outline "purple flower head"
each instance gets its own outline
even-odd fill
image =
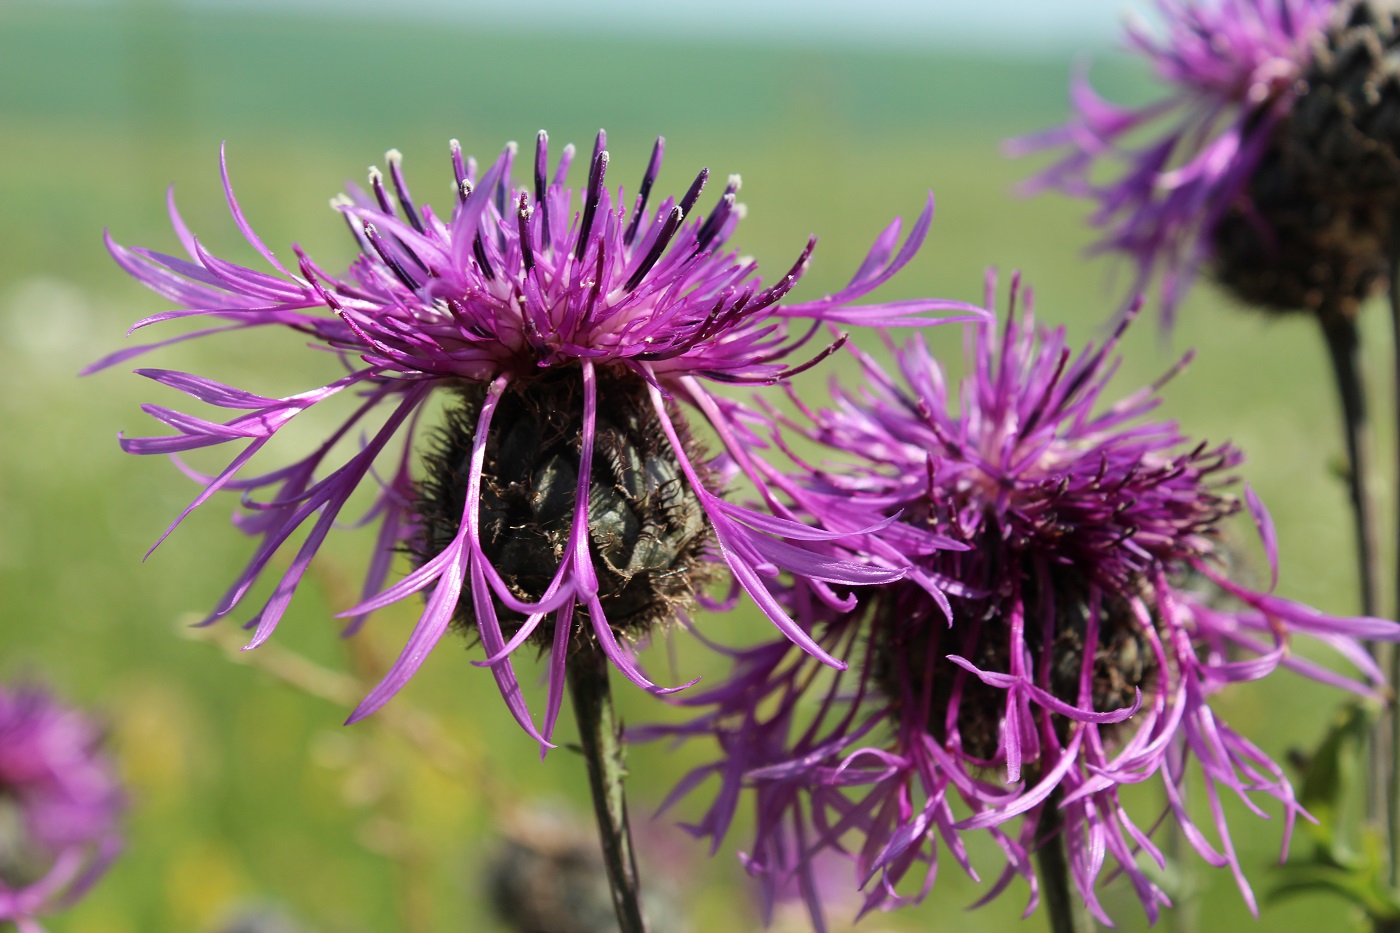
[[[1139,108],[1121,108],[1102,99],[1092,90],[1085,75],[1076,77],[1071,94],[1075,113],[1068,125],[1011,142],[1008,150],[1015,155],[1046,149],[1066,150],[1061,159],[1025,185],[1030,193],[1052,188],[1096,202],[1092,223],[1102,231],[1094,250],[1125,255],[1137,266],[1131,294],[1143,293],[1150,279],[1159,276],[1163,323],[1169,327],[1175,308],[1202,263],[1212,255],[1211,237],[1222,218],[1240,204],[1281,123],[1307,88],[1304,80],[1316,43],[1338,4],[1335,0],[1155,0],[1165,29],[1160,39],[1141,23],[1128,27],[1129,48],[1150,60],[1169,92],[1160,100]]]
[[[102,875],[123,846],[118,824],[125,802],[113,765],[102,750],[102,731],[91,719],[54,701],[47,692],[32,685],[0,689],[0,921],[14,922],[22,933],[36,933],[41,929],[34,918],[69,907]]]
[[[566,658],[579,637],[595,642],[632,682],[659,693],[632,657],[629,644],[702,586],[707,557],[716,554],[782,631],[835,665],[769,594],[765,580],[781,568],[845,586],[889,580],[895,573],[821,555],[812,546],[826,535],[792,521],[726,503],[716,492],[721,478],[737,470],[768,490],[748,448],[756,442],[733,406],[712,394],[712,384],[772,385],[824,358],[833,348],[797,355],[825,325],[932,323],[931,311],[976,314],[971,306],[932,300],[853,305],[908,263],[932,221],[931,199],[901,247],[898,219],[883,231],[845,289],[814,301],[783,302],[808,263],[814,239],[784,276],[767,287],[727,243],[743,213],[733,176],[707,214],[698,209],[706,170],[679,197],[653,198],[664,144],[658,140],[635,197],[606,187],[609,154],[599,133],[580,192],[566,187],[573,146],[551,166],[543,131],[524,183],[513,184],[514,143],[482,172],[452,143],[455,201],[441,214],[411,198],[396,151],[388,154],[388,176],[371,169],[370,188],[334,200],[360,252],[346,273],[332,275],[295,247],[290,269],[254,234],[223,175],[229,210],[243,235],[275,272],[233,265],[208,253],[171,207],[171,218],[188,259],[108,242],[119,265],[180,308],[144,318],[136,327],[183,318],[212,319],[213,325],[163,343],[255,327],[283,328],[337,355],[345,373],[324,385],[282,398],[267,397],[183,372],[144,368],[139,374],[237,415],[223,422],[150,404],[143,409],[176,432],[169,436],[121,439],[128,452],[172,454],[230,442],[240,449],[216,476],[188,472],[205,487],[174,524],[222,488],[243,496],[235,524],[260,541],[251,560],[208,620],[234,612],[284,546],[293,554],[269,596],[248,622],[254,648],[272,635],[310,562],[357,489],[368,486],[374,497],[360,521],[379,526],[361,603],[345,612],[352,632],[373,611],[423,591],[427,605],[397,662],[349,719],[372,714],[406,683],[454,620],[473,629],[511,712],[526,731],[546,746],[561,704]],[[255,476],[245,472],[251,460],[299,414],[339,396],[350,399],[338,427],[306,457]],[[550,655],[547,710],[538,729],[520,694],[511,653],[528,639]],[[710,424],[725,452],[709,459],[689,433],[683,405]],[[447,424],[433,432],[420,423],[429,397],[447,401]],[[416,569],[388,586],[394,554],[405,549],[416,557]],[[163,344],[115,353],[93,368],[107,366]]]
[[[908,578],[858,592],[857,608],[842,612],[798,581],[782,600],[827,651],[851,664],[833,675],[781,641],[738,652],[729,681],[678,702],[704,711],[689,723],[645,729],[641,737],[706,735],[718,739],[723,756],[688,777],[672,797],[690,793],[709,775],[719,777],[719,795],[695,831],[718,842],[726,833],[743,788],[753,789],[758,830],[746,864],[770,886],[811,877],[813,857],[831,849],[854,859],[868,911],[920,899],[932,886],[941,853],[978,879],[964,836],[987,831],[1005,858],[983,903],[1021,875],[1031,886],[1030,912],[1039,897],[1030,857],[1045,843],[1064,837],[1072,881],[1094,914],[1108,922],[1094,888],[1105,870],[1128,877],[1151,919],[1168,900],[1137,858],[1165,864],[1151,831],[1170,818],[1206,862],[1231,868],[1248,903],[1254,907],[1220,805],[1227,792],[1262,816],[1256,797],[1272,797],[1284,812],[1284,844],[1301,809],[1281,768],[1216,714],[1208,699],[1228,684],[1260,679],[1280,667],[1372,697],[1383,676],[1357,639],[1400,639],[1400,627],[1382,619],[1333,617],[1234,582],[1226,572],[1217,527],[1242,504],[1225,490],[1241,457],[1237,449],[1192,442],[1171,422],[1150,420],[1160,382],[1119,400],[1102,398],[1117,365],[1113,352],[1127,319],[1104,345],[1073,353],[1063,330],[1037,327],[1027,300],[1019,318],[1015,284],[1008,321],[969,326],[966,379],[952,398],[942,369],[919,338],[896,351],[897,377],[862,355],[863,387],[836,390],[833,409],[803,408],[802,424],[774,413],[774,424],[838,454],[841,462],[803,467],[786,488],[799,506],[829,526],[866,529],[839,542],[851,558],[882,562],[901,552],[911,568]],[[1122,787],[1157,780],[1169,801],[1164,814],[1129,815],[1119,797]],[[1294,634],[1312,635],[1361,671],[1353,679],[1291,652]],[[1195,769],[1211,816],[1201,824],[1184,803],[1184,786]],[[1244,499],[1276,568],[1274,537],[1261,503],[1246,489]],[[809,906],[821,925],[819,886],[810,883]]]

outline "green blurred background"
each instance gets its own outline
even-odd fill
[[[132,794],[128,851],[95,892],[50,928],[87,933],[206,933],[247,905],[274,905],[314,932],[494,930],[479,876],[501,822],[538,801],[587,813],[582,761],[565,749],[541,762],[463,646],[445,641],[393,706],[401,714],[342,728],[349,704],[308,696],[258,667],[280,666],[314,685],[325,679],[293,658],[362,677],[397,651],[418,609],[399,605],[347,645],[330,614],[346,605],[372,539],[347,533],[329,546],[272,642],[250,666],[185,634],[246,561],[250,544],[226,525],[230,500],[212,502],[144,564],[141,555],[196,491],[167,461],[121,455],[113,435],[152,430],[137,404],[176,399],[120,368],[79,380],[81,366],[122,346],[128,324],[166,305],[124,276],[101,247],[104,226],[122,243],[174,250],[163,194],[174,183],[187,222],[219,256],[254,263],[225,212],[216,166],[222,139],[240,200],[264,240],[282,253],[299,241],[329,269],[349,261],[353,247],[326,200],[396,146],[420,201],[449,196],[448,137],[483,158],[545,126],[554,141],[588,144],[599,126],[608,128],[614,181],[634,186],[655,134],[667,136],[665,190],[681,187],[700,166],[744,174],[748,215],[735,241],[773,275],[815,231],[822,239],[800,296],[838,288],[892,214],[914,217],[930,187],[939,197],[930,241],[884,298],[929,294],[979,301],[984,266],[1021,270],[1037,290],[1039,314],[1085,341],[1099,332],[1127,279],[1110,262],[1085,260],[1084,206],[1055,197],[1016,201],[1011,187],[1034,167],[1002,158],[1000,140],[1062,120],[1073,50],[959,44],[856,45],[745,34],[739,22],[701,38],[566,30],[532,18],[513,23],[252,13],[151,3],[44,6],[0,4],[0,439],[0,674],[39,676],[104,714]],[[1166,393],[1165,411],[1198,437],[1235,440],[1251,457],[1244,475],[1270,506],[1280,530],[1283,593],[1335,612],[1356,608],[1330,391],[1319,341],[1304,321],[1274,323],[1234,309],[1208,286],[1195,290],[1169,343],[1145,320],[1127,342],[1120,386],[1133,389],[1160,373],[1188,346],[1201,353]],[[146,364],[195,371],[266,394],[321,385],[331,366],[290,335],[177,346]],[[1219,698],[1226,719],[1276,758],[1319,737],[1338,696],[1283,674]],[[714,860],[670,835],[645,870],[676,872],[694,931],[758,928],[734,853],[748,841],[742,825]],[[976,913],[963,910],[981,891],[948,864],[925,905],[863,921],[865,930],[1009,929],[1025,904],[1023,884]],[[1251,920],[1228,874],[1193,860],[1187,884],[1198,930],[1228,930]],[[709,748],[634,750],[632,805],[639,820]],[[1238,846],[1257,891],[1268,890],[1281,827],[1231,807]],[[1263,910],[1262,929],[1337,929],[1347,907],[1315,897]],[[1094,82],[1115,100],[1142,100],[1152,86],[1138,65],[1096,48]],[[766,636],[764,623],[745,612],[702,624],[731,644]],[[1125,930],[1146,926],[1128,887],[1109,884],[1104,901]],[[672,643],[686,677],[723,670],[687,636]],[[621,698],[629,722],[669,717],[671,711],[628,687]],[[1133,800],[1142,821],[1158,802],[1150,786]],[[956,371],[957,333],[936,337]],[[998,870],[993,851],[975,851],[987,878]],[[655,670],[669,673],[664,644],[648,655]],[[1372,348],[1384,342],[1375,313],[1366,320]],[[675,813],[698,817],[698,798]],[[1018,928],[1042,930],[1040,914]]]

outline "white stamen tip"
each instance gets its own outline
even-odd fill
[[[385,161],[391,165],[393,165],[401,163],[403,159],[401,152],[396,149],[390,149],[385,154]]]
[[[747,205],[744,203],[736,203],[733,209],[734,214],[739,220],[743,220],[747,214]]]
[[[449,139],[449,148],[452,153],[457,153],[461,152],[461,143],[455,138]]]
[[[383,177],[383,173],[376,165],[371,165],[368,170],[369,179],[371,184],[382,183]]]
[[[727,182],[727,186],[736,192],[740,189],[742,182],[741,176],[737,173],[729,175]]]

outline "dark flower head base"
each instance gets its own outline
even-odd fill
[[[638,634],[631,620],[614,629],[607,603],[623,601],[637,574],[668,580],[652,603],[630,617],[653,619],[689,585],[698,553],[712,548],[780,629],[829,663],[836,664],[774,600],[766,588],[781,569],[846,586],[890,580],[897,572],[821,555],[813,547],[828,534],[723,501],[690,436],[680,404],[697,411],[717,431],[729,462],[769,494],[733,407],[712,395],[709,384],[767,385],[803,369],[830,351],[798,353],[825,326],[937,323],[927,312],[978,313],[968,305],[928,300],[852,305],[908,262],[928,231],[932,201],[899,245],[900,221],[886,228],[846,288],[813,302],[783,303],[811,257],[812,240],[786,275],[766,287],[727,244],[742,214],[734,176],[706,215],[697,208],[708,174],[702,170],[681,197],[652,201],[663,148],[658,140],[635,198],[606,187],[609,156],[600,132],[577,201],[565,182],[575,150],[567,146],[552,168],[543,131],[525,184],[513,185],[514,143],[483,173],[452,144],[455,203],[442,215],[411,198],[397,152],[388,154],[388,175],[372,170],[369,189],[334,201],[361,252],[346,274],[331,275],[298,249],[292,270],[255,235],[222,175],[234,223],[275,272],[240,267],[207,253],[170,205],[172,222],[189,259],[110,242],[108,247],[122,268],[181,308],[142,319],[137,328],[177,318],[211,318],[214,326],[109,356],[95,370],[174,341],[255,327],[283,327],[338,354],[347,372],[324,386],[272,399],[194,375],[150,368],[137,372],[203,402],[243,413],[221,423],[150,404],[144,410],[177,432],[172,436],[121,440],[128,452],[172,454],[230,442],[244,445],[222,472],[197,478],[205,487],[175,524],[219,490],[238,490],[245,506],[235,522],[260,542],[254,556],[208,620],[231,614],[298,528],[310,526],[267,601],[250,620],[253,648],[271,636],[310,563],[357,487],[370,485],[376,498],[363,520],[380,529],[360,604],[347,612],[353,631],[369,612],[424,591],[428,604],[393,669],[349,718],[356,721],[380,707],[407,682],[455,618],[473,623],[506,703],[524,730],[546,745],[559,710],[571,632],[593,639],[630,681],[662,693],[639,669],[625,640]],[[359,399],[351,414],[313,453],[288,466],[250,477],[246,466],[296,415],[342,393]],[[511,661],[512,650],[538,630],[550,646],[549,694],[541,729],[523,702]],[[413,448],[422,406],[435,390],[448,390],[459,403],[428,459],[438,475],[416,475]],[[544,569],[537,554],[516,562],[501,525],[524,508],[553,565]],[[417,553],[418,567],[387,588],[393,556],[403,548]],[[526,411],[537,419],[522,459],[506,456]],[[635,483],[626,495],[608,497],[615,480]],[[567,413],[569,437],[543,435],[559,432],[559,412]],[[644,450],[618,442],[645,432]],[[799,336],[788,333],[791,319],[809,323]],[[511,489],[526,477],[544,484]]]
[[[59,704],[43,688],[24,686],[0,689],[0,922],[14,923],[19,933],[43,933],[35,917],[63,910],[76,901],[101,877],[123,848],[119,821],[126,804],[113,764],[102,748],[103,738],[101,728],[84,714]]]
[[[1333,617],[1231,581],[1218,554],[1217,525],[1241,505],[1224,490],[1240,453],[1191,442],[1170,422],[1150,421],[1160,382],[1115,402],[1104,399],[1122,326],[1105,345],[1072,353],[1063,330],[1038,329],[1029,308],[1018,318],[1013,284],[1012,311],[1001,331],[991,322],[971,327],[966,380],[951,400],[943,371],[918,339],[896,352],[897,379],[865,356],[861,391],[838,390],[834,409],[806,412],[810,424],[774,416],[775,429],[799,434],[842,457],[839,465],[804,467],[785,488],[801,507],[829,525],[861,521],[870,531],[839,542],[853,561],[907,554],[909,578],[859,591],[856,609],[840,612],[800,582],[783,593],[783,602],[828,652],[852,664],[833,676],[780,640],[737,653],[729,682],[675,702],[703,710],[692,722],[637,731],[635,737],[713,735],[724,754],[683,781],[673,797],[691,792],[709,775],[721,779],[715,801],[695,830],[718,841],[725,835],[743,789],[753,789],[758,831],[746,864],[770,886],[805,879],[817,854],[832,849],[854,858],[869,910],[921,899],[933,883],[941,851],[977,879],[964,839],[968,832],[987,830],[1006,859],[983,901],[996,897],[1019,874],[1031,884],[1030,912],[1039,897],[1030,856],[1049,840],[1038,835],[1043,809],[1057,807],[1074,885],[1095,915],[1108,922],[1094,889],[1108,862],[1131,882],[1151,919],[1168,900],[1137,859],[1165,862],[1151,835],[1159,819],[1130,816],[1119,797],[1121,787],[1159,778],[1184,838],[1212,865],[1229,866],[1253,908],[1221,807],[1222,793],[1232,792],[1257,814],[1256,795],[1272,796],[1283,809],[1286,837],[1301,809],[1281,768],[1215,714],[1208,698],[1229,684],[1260,679],[1280,667],[1359,694],[1375,696],[1382,675],[1357,639],[1400,639],[1400,628],[1387,620]],[[1358,680],[1333,672],[1290,651],[1295,634],[1312,635],[1358,668]],[[1211,818],[1201,826],[1183,803],[1190,764],[1199,770]],[[1271,565],[1277,561],[1274,537],[1264,508],[1245,490]],[[1228,608],[1198,592],[1202,582],[1227,597]],[[820,896],[808,900],[820,925]]]
[[[714,563],[706,558],[712,542],[700,500],[688,482],[647,396],[645,382],[605,369],[598,372],[599,418],[594,428],[593,460],[590,466],[588,534],[601,604],[615,633],[632,642],[644,637],[653,625],[670,618],[675,607],[691,604],[713,576]],[[504,395],[486,444],[479,509],[483,551],[516,598],[536,602],[547,590],[568,545],[580,469],[581,386],[572,373],[552,372],[516,385]],[[459,533],[470,470],[472,442],[485,393],[478,385],[463,388],[436,437],[438,444],[423,457],[424,477],[415,496],[419,536],[412,547],[420,564],[443,552]],[[513,622],[515,640],[527,638],[545,649],[564,636],[547,617],[531,630],[521,629],[522,617],[494,601],[499,619]],[[692,440],[683,445],[706,490],[715,493],[717,481],[708,476],[702,452]],[[458,622],[475,629],[475,605],[463,600],[456,609]],[[672,405],[668,417],[684,432],[685,420]]]

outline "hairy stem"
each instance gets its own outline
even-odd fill
[[[614,906],[622,933],[647,933],[640,903],[640,887],[627,814],[624,790],[625,768],[625,749],[612,704],[607,659],[595,645],[569,658],[567,677],[579,732],[581,749],[586,761],[602,849]]]
[[[1088,909],[1074,888],[1071,877],[1062,817],[1058,804],[1061,796],[1057,790],[1042,805],[1037,830],[1039,845],[1035,854],[1040,889],[1050,921],[1051,933],[1092,933],[1096,928]]]

